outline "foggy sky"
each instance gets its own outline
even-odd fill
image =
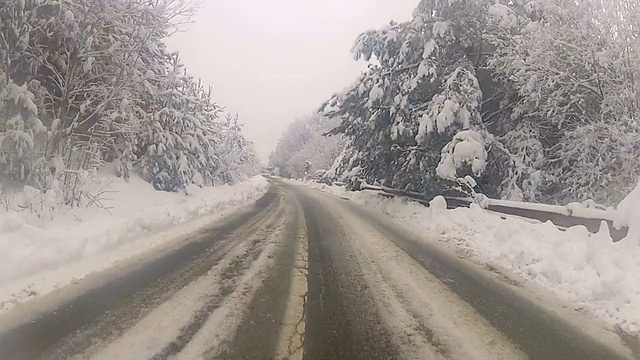
[[[244,134],[255,143],[261,159],[265,162],[287,124],[299,117],[312,113],[322,102],[354,81],[366,65],[363,61],[355,62],[349,50],[358,34],[367,30],[380,27],[392,20],[401,21],[408,20],[418,0],[204,0],[194,24],[188,25],[184,31],[173,36],[168,42],[169,49],[180,51],[182,61],[192,75],[202,78],[204,83],[213,87],[215,99],[229,111],[239,113],[241,121],[245,123]]]

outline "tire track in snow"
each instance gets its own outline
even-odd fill
[[[488,360],[501,359],[526,359],[526,356],[514,347],[505,336],[495,329],[470,306],[455,295],[443,284],[424,269],[385,235],[376,230],[375,226],[367,220],[350,211],[341,204],[323,194],[317,194],[316,201],[322,203],[333,217],[334,227],[342,227],[345,241],[351,249],[350,263],[353,268],[359,269],[378,310],[381,318],[401,353],[401,359],[484,359]]]
[[[250,359],[300,359],[302,355],[302,341],[304,334],[304,320],[306,284],[306,227],[303,214],[299,204],[285,189],[279,189],[284,193],[283,202],[290,202],[292,211],[291,219],[288,223],[283,242],[277,251],[273,260],[273,266],[270,267],[260,288],[256,293],[235,333],[232,341],[224,344],[224,349],[217,352],[216,359],[221,360]]]
[[[223,303],[210,314],[207,320],[200,329],[186,345],[183,350],[175,355],[175,359],[179,360],[206,359],[219,359],[228,358],[228,354],[233,350],[234,340],[239,328],[250,313],[251,306],[260,290],[264,287],[265,282],[276,266],[275,262],[277,255],[282,249],[287,247],[288,227],[295,218],[291,207],[287,207],[283,215],[278,216],[281,220],[278,227],[278,231],[272,232],[263,236],[265,247],[260,255],[239,279],[238,287],[225,299]],[[277,331],[277,326],[270,330]]]
[[[281,326],[277,351],[276,359],[299,360],[303,360],[304,350],[305,320],[305,315],[308,296],[308,246],[306,224],[302,221],[299,228],[294,267],[291,276],[291,281],[285,314],[281,322]],[[297,212],[301,212],[300,208]]]
[[[308,232],[308,296],[306,309],[304,345],[304,360],[323,359],[347,359],[354,360],[385,359],[389,360],[401,358],[388,330],[381,321],[380,315],[375,305],[374,296],[365,280],[360,268],[353,264],[354,250],[345,236],[345,226],[340,221],[336,221],[336,216],[331,208],[301,190],[298,197],[303,209]]]
[[[142,257],[128,260],[110,270],[89,276],[71,287],[62,289],[18,308],[11,312],[0,316],[5,332],[0,333],[0,359],[29,358],[51,359],[70,358],[77,354],[84,358],[120,336],[156,307],[164,302],[182,288],[204,274],[238,244],[238,237],[248,236],[257,231],[267,215],[272,215],[279,203],[279,195],[272,191],[256,202],[255,206],[246,211],[231,215],[212,225],[208,226],[184,239],[179,239]]]
[[[507,338],[531,359],[600,359],[607,360],[631,358],[626,350],[611,342],[611,337],[603,331],[594,328],[592,324],[576,322],[569,315],[556,313],[553,307],[548,308],[544,303],[538,303],[533,294],[500,281],[494,273],[490,275],[476,265],[459,258],[400,226],[381,214],[357,206],[349,202],[343,202],[345,211],[361,218],[363,224],[367,224],[384,237],[390,240],[424,270],[437,279],[453,294],[460,300],[471,306],[476,313]]]
[[[251,227],[251,232],[237,235],[242,239],[224,258],[204,275],[190,283],[164,302],[117,339],[109,344],[91,357],[93,359],[117,359],[128,358],[133,354],[140,359],[167,359],[179,354],[207,323],[210,317],[229,304],[229,298],[235,296],[255,275],[259,260],[266,258],[265,251],[269,252],[282,228],[284,208],[273,212]]]

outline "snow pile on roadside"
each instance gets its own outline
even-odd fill
[[[504,219],[497,215],[486,212],[478,206],[448,210],[442,204],[443,198],[433,202],[438,205],[430,208],[398,198],[386,198],[371,192],[348,192],[341,188],[309,183],[299,183],[347,198],[355,202],[381,211],[445,243],[468,252],[478,261],[508,270],[531,282],[550,290],[560,298],[576,304],[576,309],[584,309],[595,315],[613,329],[618,326],[627,333],[640,334],[640,283],[636,278],[640,272],[640,247],[638,242],[627,239],[613,244],[605,225],[598,234],[591,234],[582,226],[575,226],[563,232],[551,223],[535,223],[521,218],[511,217]]]
[[[39,218],[27,211],[10,211],[0,210],[0,303],[0,312],[5,311],[14,303],[27,297],[40,294],[69,283],[75,278],[81,278],[92,272],[107,268],[115,262],[146,250],[172,238],[165,236],[157,236],[170,229],[180,228],[208,215],[221,216],[223,211],[246,204],[264,194],[269,184],[262,176],[235,185],[206,188],[188,187],[188,194],[156,191],[151,185],[136,177],[132,177],[128,182],[110,175],[100,175],[101,184],[108,184],[109,193],[105,194],[104,205],[110,207],[109,211],[96,207],[70,209],[65,212],[53,212]]]
[[[628,234],[626,240],[632,241],[640,245],[640,212],[637,210],[640,205],[640,180],[634,189],[619,203],[616,209],[614,226],[628,226],[629,228]]]

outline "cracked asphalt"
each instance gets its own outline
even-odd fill
[[[613,334],[602,331],[595,325],[543,303],[523,290],[518,282],[451,255],[384,217],[332,196],[272,179],[272,189],[258,202],[180,241],[150,252],[147,256],[126,262],[111,270],[82,280],[78,284],[19,307],[0,317],[0,360],[27,359],[283,359],[292,360],[425,359],[631,359],[635,357]]]

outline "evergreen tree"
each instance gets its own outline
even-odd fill
[[[478,79],[485,61],[483,34],[489,26],[489,13],[494,1],[422,1],[417,8],[411,21],[400,24],[394,22],[382,29],[361,34],[352,50],[356,59],[376,60],[352,88],[332,98],[324,107],[325,114],[339,117],[343,122],[332,132],[345,134],[350,140],[349,156],[342,157],[342,164],[336,164],[337,173],[347,177],[356,176],[368,182],[399,188],[438,193],[444,191],[447,184],[455,184],[468,175],[478,177],[482,190],[491,195],[499,193],[499,189],[487,168],[496,164],[487,156],[500,157],[501,153],[487,151],[496,140],[487,130],[481,115],[485,97],[492,95],[490,89],[483,89]]]
[[[638,25],[640,6],[629,0],[586,0],[578,3],[564,0],[503,1],[467,0],[441,1],[420,1],[411,21],[401,24],[393,22],[379,30],[366,32],[357,39],[353,49],[355,58],[370,61],[369,68],[351,88],[334,96],[322,106],[321,112],[341,122],[331,133],[347,136],[348,145],[329,174],[346,181],[360,179],[371,183],[435,194],[476,183],[475,188],[490,196],[529,201],[562,202],[590,199],[605,203],[615,203],[632,187],[640,169],[637,140],[638,130]]]
[[[200,82],[187,74],[177,55],[168,53],[163,41],[175,31],[182,18],[194,10],[186,0],[125,0],[103,1],[71,0],[0,0],[0,180],[9,178],[44,191],[61,186],[67,203],[76,197],[76,184],[86,171],[111,163],[118,174],[127,178],[134,169],[159,189],[172,190],[190,184],[207,186],[243,178],[243,174],[220,175],[220,168],[232,163],[236,172],[255,173],[256,163],[251,144],[243,138],[238,126],[218,119],[221,109]]]

